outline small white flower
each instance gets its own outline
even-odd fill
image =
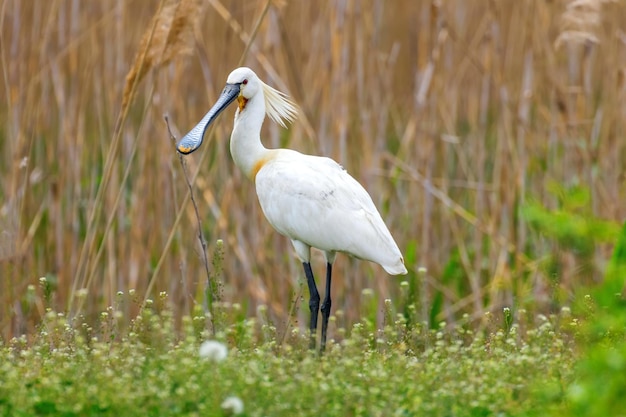
[[[213,340],[209,340],[202,343],[199,350],[199,354],[201,358],[214,361],[219,362],[223,360],[227,357],[227,347],[220,342]]]
[[[233,415],[237,415],[242,413],[244,409],[244,405],[242,400],[235,396],[229,396],[221,403],[221,408]]]

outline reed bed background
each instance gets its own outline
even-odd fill
[[[368,189],[406,257],[408,278],[388,277],[380,267],[340,255],[335,265],[334,301],[342,326],[357,320],[364,302],[363,288],[372,288],[381,307],[385,298],[397,299],[404,279],[425,321],[452,320],[465,312],[475,319],[504,305],[539,313],[563,305],[579,287],[600,280],[611,249],[611,238],[592,240],[584,254],[576,245],[555,238],[528,214],[564,210],[613,225],[625,219],[626,4],[612,1],[355,1],[124,1],[120,0],[27,2],[6,0],[1,5],[0,162],[0,333],[4,338],[32,331],[49,306],[92,317],[117,303],[118,292],[133,293],[138,302],[124,306],[129,321],[144,300],[167,292],[166,301],[179,316],[203,303],[206,281],[195,218],[181,167],[163,119],[165,113],[179,137],[196,124],[218,96],[229,72],[243,62],[271,85],[289,94],[301,107],[300,117],[287,131],[267,122],[262,136],[267,147],[283,146],[335,158]],[[255,315],[259,305],[267,305],[269,318],[279,327],[305,321],[309,309],[295,306],[305,291],[302,269],[287,239],[275,233],[264,219],[251,184],[233,165],[228,148],[233,109],[222,115],[199,152],[185,159],[192,175],[199,171],[194,187],[210,258],[223,239],[222,271],[215,271],[222,301],[241,304],[247,315]],[[324,276],[321,255],[313,264],[318,280]]]

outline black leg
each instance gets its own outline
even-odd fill
[[[309,305],[311,314],[310,325],[310,349],[315,349],[316,343],[317,322],[319,309],[320,305],[320,297],[318,292],[313,274],[310,263],[306,262],[303,262],[304,269],[307,280],[310,296]]]
[[[320,351],[323,352],[325,349],[327,333],[328,324],[330,315],[331,307],[331,286],[332,264],[327,263],[327,269],[325,289],[325,297],[321,306],[322,318],[322,330]]]

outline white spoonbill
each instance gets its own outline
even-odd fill
[[[320,298],[310,264],[310,250],[312,246],[323,251],[327,262],[325,297],[321,305],[322,329],[320,349],[324,351],[331,306],[331,279],[332,267],[337,251],[380,264],[390,275],[407,274],[401,253],[367,191],[335,161],[326,157],[306,155],[290,149],[266,149],[259,136],[266,115],[281,126],[286,127],[285,121],[294,121],[297,113],[295,105],[282,93],[263,83],[251,69],[244,67],[234,70],[228,77],[226,85],[216,103],[204,117],[177,145],[178,152],[185,154],[191,153],[200,146],[207,128],[227,106],[236,99],[238,103],[230,143],[230,150],[235,163],[255,184],[260,205],[265,216],[274,229],[291,240],[298,256],[302,262],[310,294],[310,346],[315,349],[318,314],[320,310]]]

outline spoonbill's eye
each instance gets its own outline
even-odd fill
[[[245,78],[242,83],[244,85],[246,85],[248,82],[247,78],[246,80]]]

